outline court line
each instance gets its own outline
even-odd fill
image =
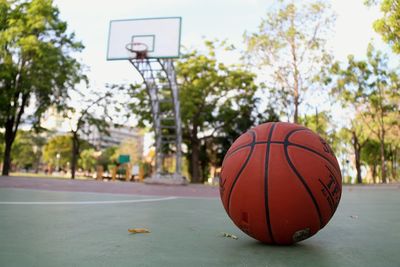
[[[163,198],[141,199],[130,200],[126,200],[104,201],[66,201],[62,202],[54,201],[44,201],[22,202],[16,202],[12,201],[8,202],[6,201],[2,201],[1,200],[0,205],[85,205],[106,204],[117,204],[136,203],[151,202],[164,201],[169,200],[178,199],[178,197],[165,197]]]

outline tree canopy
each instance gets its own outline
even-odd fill
[[[380,9],[383,14],[383,17],[376,20],[373,25],[375,31],[381,35],[384,41],[388,43],[392,48],[395,53],[400,54],[400,5],[398,0],[383,0],[379,1],[375,0],[365,0],[366,4],[369,5],[380,3]]]
[[[82,66],[76,59],[71,56],[71,52],[77,52],[83,50],[83,45],[75,40],[74,33],[67,33],[67,23],[59,19],[59,11],[53,4],[52,0],[34,0],[30,1],[14,0],[0,0],[0,106],[0,123],[5,129],[5,147],[3,165],[3,175],[8,175],[11,160],[10,155],[12,143],[28,106],[33,107],[33,112],[29,118],[32,125],[39,126],[41,114],[50,106],[63,107],[68,96],[68,91],[85,78],[82,72]]]
[[[265,71],[266,85],[269,91],[269,98],[276,98],[279,104],[275,106],[288,116],[295,123],[299,122],[299,107],[304,100],[305,93],[310,89],[317,89],[315,76],[320,72],[322,67],[327,66],[332,58],[325,47],[326,39],[331,30],[334,19],[334,16],[325,2],[321,1],[314,1],[301,4],[295,1],[276,1],[277,8],[268,12],[261,22],[257,32],[245,34],[245,42],[247,46],[246,56],[249,60],[250,64],[259,66]]]
[[[333,64],[331,72],[336,78],[332,90],[346,106],[351,106],[356,115],[355,119],[351,122],[352,128],[353,142],[355,150],[356,161],[360,160],[362,146],[371,138],[375,138],[380,143],[380,156],[382,181],[386,183],[386,157],[385,148],[387,141],[388,132],[395,127],[399,127],[400,111],[400,90],[399,75],[396,70],[391,70],[388,66],[388,57],[381,52],[376,50],[371,44],[368,47],[366,60],[356,60],[353,55],[348,57],[347,67],[342,68],[338,62]],[[357,166],[361,163],[356,163],[357,170],[360,171]],[[358,179],[361,179],[359,171],[358,173]],[[365,140],[360,143],[361,138]]]

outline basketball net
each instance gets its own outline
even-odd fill
[[[134,42],[132,43],[128,43],[126,46],[127,52],[128,50],[129,58],[132,59],[143,60],[147,58],[147,53],[148,49],[147,45],[143,43]]]

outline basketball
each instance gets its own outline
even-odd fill
[[[325,140],[309,129],[296,124],[279,122],[275,123],[265,123],[253,128],[236,139],[226,154],[222,166],[220,177],[220,196],[226,212],[237,227],[250,236],[262,242],[270,244],[287,245],[304,240],[314,235],[327,224],[335,212],[340,200],[342,191],[341,174],[338,162],[332,150]]]

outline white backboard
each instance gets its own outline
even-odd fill
[[[181,25],[181,17],[166,17],[164,18],[150,18],[140,19],[114,20],[110,22],[107,53],[107,60],[125,60],[130,58],[130,54],[126,47],[128,43],[144,43],[148,48],[147,58],[175,58],[179,57],[180,53]]]

